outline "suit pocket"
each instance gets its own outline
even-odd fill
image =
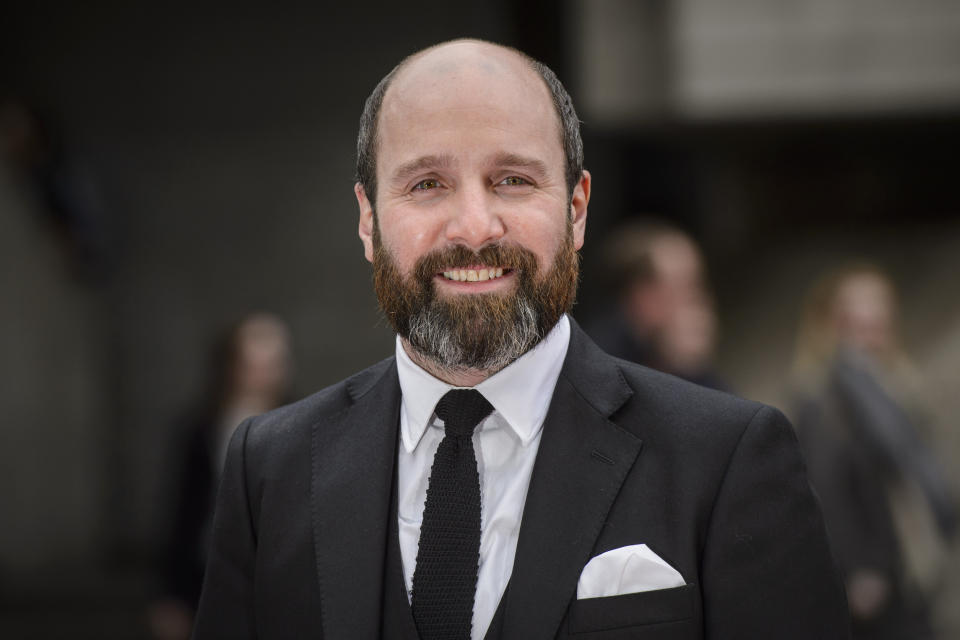
[[[627,627],[680,621],[692,618],[694,614],[694,604],[693,599],[696,595],[696,585],[689,584],[680,587],[648,591],[622,595],[575,600],[571,603],[569,613],[569,632],[574,633],[608,630]]]

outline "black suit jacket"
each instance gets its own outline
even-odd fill
[[[603,354],[573,322],[570,346],[548,413],[524,511],[513,571],[502,605],[501,637],[507,640],[574,637],[584,639],[831,639],[848,637],[845,597],[831,558],[819,508],[809,487],[794,431],[776,409],[708,390]],[[297,403],[244,423],[232,438],[216,510],[214,536],[194,638],[341,638],[355,640],[377,637],[381,626],[381,600],[400,401],[396,364],[391,358]],[[590,558],[611,549],[643,542],[682,574],[687,587],[578,601],[575,594],[579,575]]]

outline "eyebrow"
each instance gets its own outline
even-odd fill
[[[534,173],[541,177],[546,177],[548,174],[547,165],[541,160],[512,153],[503,152],[495,155],[493,158],[493,165],[498,166],[505,166],[525,169]]]
[[[394,179],[400,181],[404,180],[426,169],[441,168],[447,168],[453,164],[453,158],[445,154],[440,155],[431,155],[423,156],[402,164],[394,173]]]

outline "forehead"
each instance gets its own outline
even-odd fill
[[[870,305],[883,306],[892,302],[893,293],[890,284],[884,279],[878,275],[870,273],[861,273],[848,277],[838,289],[837,297],[841,304],[854,305]]]
[[[542,155],[556,155],[562,160],[560,125],[549,90],[543,80],[524,59],[514,52],[482,43],[450,43],[425,52],[400,68],[385,95],[378,125],[380,162],[398,161],[424,153],[449,155],[455,158],[479,149],[485,143],[507,145],[500,152]]]

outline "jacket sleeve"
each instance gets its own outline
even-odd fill
[[[256,551],[256,534],[249,503],[246,473],[246,441],[252,419],[248,419],[237,428],[230,441],[216,502],[212,536],[201,597],[193,632],[192,640],[251,639],[256,637],[254,618],[253,579]]]
[[[713,508],[703,554],[702,583],[706,638],[717,640],[741,638],[777,638],[781,640],[834,639],[849,638],[849,624],[845,594],[831,554],[819,506],[809,484],[794,430],[780,411],[764,406],[751,418],[731,456]]]

